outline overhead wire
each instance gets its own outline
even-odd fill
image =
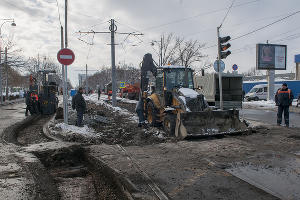
[[[228,15],[230,11],[234,4],[235,0],[232,0],[232,2],[230,6],[227,11],[227,12],[224,17],[220,25],[221,28]]]
[[[287,19],[299,13],[300,13],[300,9],[299,11],[294,12],[288,15],[273,22],[256,29],[253,30],[249,32],[233,38],[230,40],[232,41],[245,37],[258,31],[262,30],[271,26]],[[211,46],[200,48],[204,50],[205,49],[207,49],[218,46],[216,45],[212,45]]]
[[[262,30],[275,24],[285,20],[299,13],[300,13],[300,9],[299,11],[294,12],[290,14],[289,15],[282,18],[266,25],[261,27],[249,32],[239,36],[235,37],[236,38],[231,39],[231,41],[239,39],[254,33],[258,31]]]
[[[210,11],[201,13],[191,16],[180,19],[174,20],[163,24],[157,25],[143,29],[142,31],[154,29],[159,28],[165,26],[167,26],[171,24],[179,23],[185,21],[202,16],[211,14],[223,11],[228,9],[227,7],[225,8],[223,8]],[[260,1],[262,0],[253,0],[255,1],[250,1],[243,3],[238,4],[232,7],[238,7],[246,5]]]

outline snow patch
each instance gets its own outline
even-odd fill
[[[275,108],[276,106],[276,105],[274,101],[253,101],[249,102],[243,102],[243,105],[248,105],[254,107],[260,107]]]
[[[181,93],[186,97],[193,98],[197,98],[198,94],[199,95],[195,90],[188,88],[180,88],[179,91]]]
[[[106,102],[108,100],[108,96],[106,95],[101,95],[100,99],[98,101],[98,96],[97,94],[93,94],[88,96],[84,95],[85,100],[90,101],[96,104],[101,105],[102,105],[108,108],[114,112],[117,112],[121,115],[128,117],[128,120],[138,123],[138,117],[134,114],[125,109],[123,109],[119,107],[114,107],[110,104]],[[129,101],[137,103],[137,101],[131,100],[127,100]],[[125,99],[124,101],[126,101]]]
[[[74,134],[74,133],[90,137],[95,135],[95,134],[94,130],[85,125],[84,127],[78,127],[73,125],[69,125],[64,123],[59,123],[55,125],[56,128],[60,128],[61,129],[63,133],[68,134]]]

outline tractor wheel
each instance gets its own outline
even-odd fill
[[[164,119],[163,124],[164,131],[170,136],[174,136],[175,135],[176,119],[175,115],[169,114],[167,114]]]
[[[147,119],[148,123],[152,126],[158,126],[158,112],[156,108],[154,106],[153,102],[149,101],[151,102],[148,102],[147,107]]]

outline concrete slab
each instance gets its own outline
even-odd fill
[[[225,170],[235,176],[275,196],[281,199],[297,200],[300,196],[300,158],[289,154],[285,154],[278,152],[269,152],[267,153],[262,153],[258,155],[253,157],[245,162],[241,162],[233,164],[232,168]]]

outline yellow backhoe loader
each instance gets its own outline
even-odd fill
[[[227,134],[241,132],[245,131],[247,128],[246,124],[240,121],[238,110],[214,110],[209,107],[203,95],[194,90],[193,73],[192,69],[188,67],[170,65],[166,66],[156,67],[153,63],[151,54],[145,54],[142,65],[141,88],[141,99],[144,104],[144,115],[149,123],[154,126],[162,125],[166,132],[180,138],[185,138],[191,136],[216,135],[221,134]],[[155,76],[152,86],[149,82],[149,70]]]

